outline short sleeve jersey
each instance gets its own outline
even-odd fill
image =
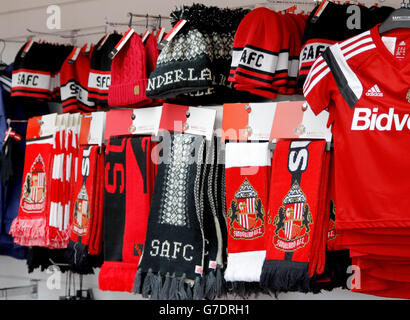
[[[338,215],[336,221],[336,228],[341,229],[403,227],[410,227],[410,215],[408,209],[410,205],[410,163],[409,159],[410,155],[410,32],[404,29],[397,29],[386,33],[381,36],[377,26],[347,40],[331,46],[322,53],[312,66],[304,85],[303,90],[307,102],[316,114],[325,109],[329,111],[334,142],[336,197]],[[385,43],[386,37],[390,37],[390,44],[395,41],[389,50]]]

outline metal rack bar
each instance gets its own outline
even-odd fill
[[[33,299],[37,299],[38,297],[38,280],[31,279],[30,281],[30,285],[24,286],[9,287],[5,288],[0,288],[0,298],[4,298],[6,299],[10,297],[17,296],[28,295]]]
[[[170,19],[170,17],[166,16],[159,15],[137,14],[130,12],[128,12],[128,16],[144,18],[159,19]]]

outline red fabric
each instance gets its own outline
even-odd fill
[[[75,203],[74,206],[72,221],[72,226],[70,240],[81,243],[88,246],[90,237],[90,231],[94,217],[94,213],[99,201],[96,201],[97,177],[97,160],[98,146],[81,146],[79,150],[79,160],[77,172],[78,179],[76,185],[73,195],[72,201]]]
[[[10,229],[10,233],[14,238],[14,243],[26,246],[49,246],[49,238],[48,215],[50,205],[50,196],[49,196],[51,180],[51,172],[52,138],[45,140],[33,141],[27,141],[25,156],[21,197],[18,215],[14,220]],[[37,182],[33,182],[34,178]]]
[[[147,76],[146,63],[146,56],[144,46],[140,37],[135,31],[114,58],[111,67],[111,83],[109,89],[108,102],[110,106],[117,107],[124,106],[137,107],[146,105],[152,103],[151,99],[146,97]]]
[[[336,229],[409,228],[410,220],[408,213],[409,201],[407,189],[403,187],[403,182],[409,179],[407,155],[410,132],[406,126],[399,130],[393,120],[390,129],[383,130],[366,128],[364,121],[356,121],[359,110],[362,118],[366,112],[372,113],[372,118],[379,119],[382,114],[387,114],[393,109],[396,118],[401,120],[408,116],[408,102],[405,98],[408,93],[409,74],[407,60],[397,60],[388,51],[381,40],[377,25],[367,33],[363,33],[353,41],[344,41],[339,44],[343,54],[337,59],[344,59],[363,88],[363,93],[353,108],[349,106],[340,91],[326,62],[320,56],[316,61],[304,86],[305,98],[316,114],[327,108],[333,121],[332,127],[335,150],[337,212]],[[397,41],[406,40],[409,36],[408,31],[392,30],[392,35],[397,37]],[[376,84],[383,96],[375,96],[365,94]]]
[[[320,190],[323,170],[325,141],[321,140],[317,141],[313,141],[307,146],[308,156],[306,152],[290,155],[292,141],[278,141],[274,153],[272,163],[272,178],[270,184],[269,204],[270,220],[268,227],[266,260],[284,260],[286,251],[293,253],[292,261],[305,262],[313,262],[316,252],[312,249],[316,248],[317,243],[320,239],[320,232],[315,232],[315,228],[321,225],[319,212],[321,195]],[[300,160],[306,161],[306,170],[301,175],[300,184],[294,181],[292,185],[292,174],[289,170],[289,163],[295,161],[295,157]],[[304,207],[302,209],[296,206],[300,204]],[[290,223],[292,217],[297,219]],[[295,196],[296,195],[301,196],[301,198]],[[302,221],[306,222],[305,226]],[[305,227],[309,227],[310,231]],[[304,194],[304,201],[302,198]]]
[[[152,164],[151,154],[154,144],[151,143],[151,137],[124,137],[119,148],[115,146],[107,145],[107,161],[109,161],[109,153],[122,155],[116,159],[121,167],[125,169],[125,181],[124,190],[120,191],[123,196],[125,191],[125,208],[119,208],[119,213],[121,222],[125,217],[125,222],[123,226],[112,226],[116,231],[116,238],[122,238],[122,246],[120,247],[115,243],[110,243],[110,248],[115,252],[114,254],[116,261],[112,261],[106,257],[99,274],[99,290],[124,291],[131,292],[144,245],[148,218],[155,178],[154,174],[156,165]],[[105,190],[107,193],[108,184],[107,179],[105,182]],[[105,221],[115,221],[108,219],[113,217],[107,216]],[[115,188],[108,193],[115,193]],[[117,252],[122,253],[117,256]],[[111,162],[107,162],[109,166]]]
[[[265,250],[265,232],[266,214],[268,191],[268,166],[262,166],[258,167],[237,167],[227,168],[225,172],[226,186],[226,197],[228,225],[228,235],[227,250],[228,254],[241,252]],[[256,203],[260,199],[263,212],[259,212],[262,217],[256,217],[253,225],[244,226],[244,222],[241,222],[241,212],[246,210],[240,208],[246,204],[245,200],[241,199],[236,196],[237,192],[247,183],[257,192]],[[245,169],[250,174],[244,174]]]
[[[98,209],[94,213],[94,221],[90,232],[89,253],[91,255],[97,255],[102,252],[103,234],[103,224],[104,186],[104,174],[105,152],[98,153],[97,160],[97,196],[96,201],[98,204]]]

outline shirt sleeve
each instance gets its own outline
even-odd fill
[[[337,90],[337,86],[332,74],[331,70],[326,62],[320,54],[312,66],[304,84],[303,88],[303,92],[305,99],[316,115],[318,114],[329,106],[333,92]]]

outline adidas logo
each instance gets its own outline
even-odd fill
[[[383,97],[383,93],[380,90],[377,84],[374,85],[374,86],[367,91],[366,96],[372,96]]]

